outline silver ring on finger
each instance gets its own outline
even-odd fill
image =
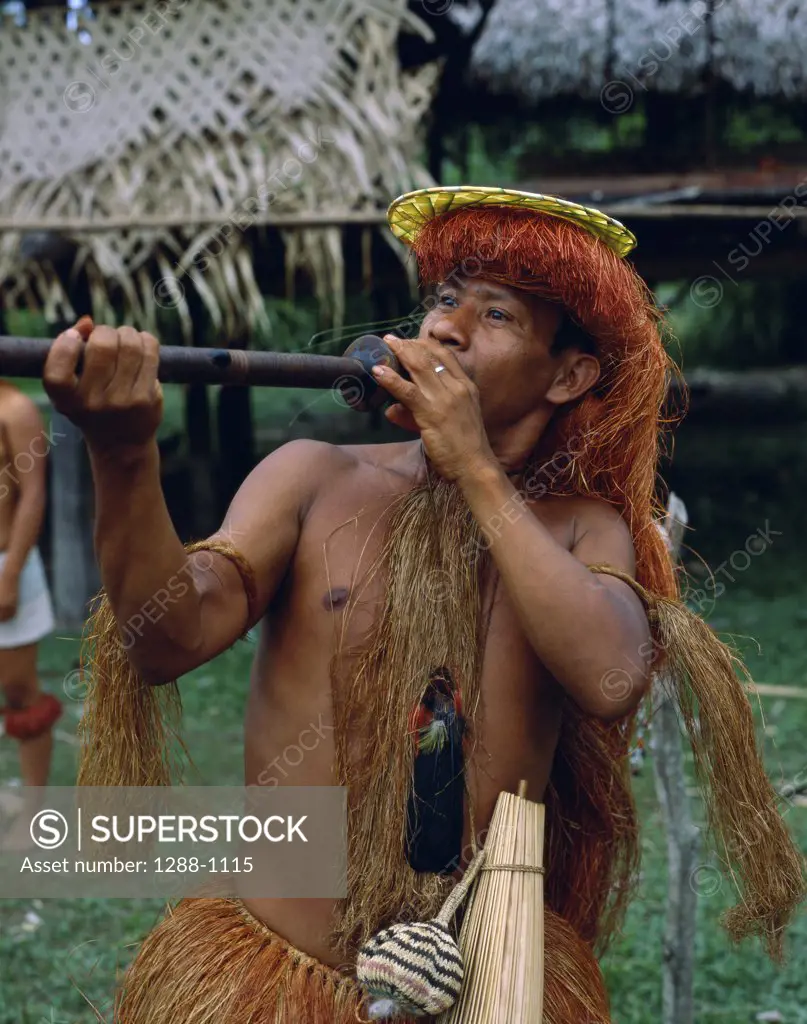
[[[445,366],[441,364],[439,364],[434,368],[434,372],[438,374],[446,370]]]

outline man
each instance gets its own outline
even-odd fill
[[[157,340],[133,329],[83,325],[58,337],[47,360],[46,385],[55,405],[81,427],[87,439],[97,491],[96,545],[107,597],[92,629],[98,640],[81,779],[86,784],[158,784],[167,781],[157,698],[160,687],[216,656],[259,621],[263,631],[252,674],[246,737],[247,784],[347,785],[349,793],[348,898],[339,906],[328,900],[185,900],[145,942],[126,979],[116,1018],[121,1023],[355,1021],[362,996],[351,976],[358,945],[384,924],[434,915],[473,842],[481,842],[498,794],[526,778],[530,797],[547,803],[546,1011],[548,1024],[607,1022],[609,1010],[592,944],[606,942],[626,898],[638,850],[627,759],[630,724],[658,656],[658,626],[674,614],[661,599],[676,594],[671,567],[654,520],[653,490],[667,361],[648,294],[624,260],[630,233],[601,214],[547,197],[466,188],[429,190],[400,198],[390,210],[394,231],[414,245],[423,278],[439,287],[415,341],[387,339],[408,375],[383,368],[376,377],[394,400],[387,417],[419,437],[388,445],[340,446],[297,440],[268,456],[244,482],[215,538],[186,551],[173,529],[161,490],[155,436],[162,410]],[[743,779],[767,828],[766,867],[785,876],[787,893],[744,911],[736,930],[777,936],[800,893],[800,862],[775,812],[775,798],[746,735],[727,735],[720,708],[706,723],[706,762],[721,783],[724,773],[709,744],[715,734],[732,755],[745,743]],[[692,688],[699,698],[717,681],[746,726],[750,716],[740,684],[709,664],[705,674],[694,665]],[[293,770],[276,771],[280,753],[319,720],[323,738]],[[754,897],[767,886],[741,844],[739,872]],[[421,757],[434,757],[446,787],[424,787]],[[459,723],[459,744],[419,743],[424,731],[443,737]],[[718,799],[717,826],[736,811],[733,794]],[[450,708],[435,734],[430,731],[438,707]],[[160,614],[141,614],[159,595]],[[139,736],[134,769],[130,739]],[[727,834],[743,834],[733,818]]]
[[[37,678],[37,644],[53,630],[54,620],[43,566],[36,544],[44,516],[46,499],[46,459],[48,444],[42,420],[34,402],[7,381],[0,381],[0,685],[5,702],[4,723],[6,735],[18,742],[22,781],[27,787],[41,787],[47,785],[52,749],[52,726],[61,713],[61,704],[56,698],[40,691]],[[27,843],[28,816],[23,813],[3,841],[5,847],[15,847]]]

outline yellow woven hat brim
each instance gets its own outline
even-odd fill
[[[620,257],[624,257],[638,244],[635,236],[620,222],[597,210],[558,197],[493,187],[463,186],[438,186],[406,193],[393,201],[388,210],[388,221],[393,235],[412,246],[419,231],[427,223],[435,218],[454,211],[476,206],[495,207],[529,210],[546,214],[577,224],[601,240]]]

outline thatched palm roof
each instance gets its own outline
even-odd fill
[[[701,89],[709,71],[736,90],[749,90],[759,96],[801,97],[807,94],[807,0],[710,0],[592,0],[498,0],[474,51],[473,73],[488,88],[535,101],[565,93],[598,99],[608,80],[623,81],[636,93],[644,89],[694,93]],[[474,14],[457,9],[454,16],[472,24]]]
[[[0,16],[0,221],[34,224],[46,234],[51,226],[113,223],[116,231],[63,231],[60,237],[79,246],[77,261],[65,270],[56,266],[37,235],[0,230],[0,286],[6,306],[43,306],[50,320],[70,318],[69,275],[77,266],[89,274],[95,316],[108,316],[111,296],[140,324],[153,326],[157,305],[177,307],[189,335],[188,294],[193,290],[205,304],[214,324],[232,337],[266,321],[248,238],[249,227],[273,217],[383,210],[393,194],[432,183],[417,159],[419,133],[438,72],[435,64],[403,74],[395,57],[398,33],[428,31],[407,10],[406,0],[195,0],[191,3],[98,5],[92,18],[80,13],[77,26],[66,27],[63,7],[30,11],[25,26]],[[337,321],[341,313],[343,269],[339,226],[285,232],[287,275],[303,265]]]

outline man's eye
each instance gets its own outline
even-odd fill
[[[507,320],[511,317],[504,311],[500,309],[493,308],[488,311],[490,316],[499,321]]]
[[[455,297],[450,294],[445,293],[438,295],[438,303],[442,305],[456,305],[457,301]]]

